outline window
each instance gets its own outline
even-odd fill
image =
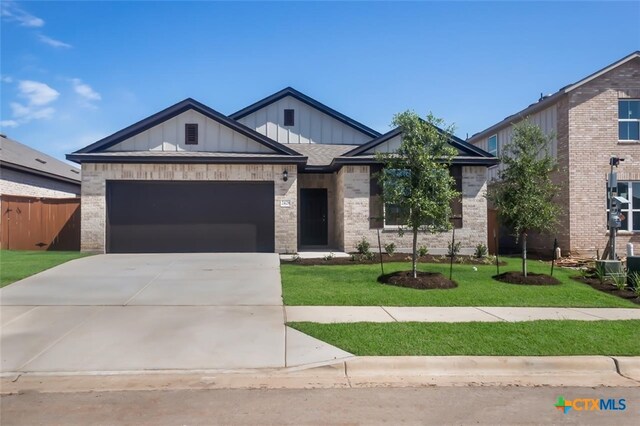
[[[487,139],[487,152],[488,152],[494,156],[498,156],[498,137],[497,135],[493,135]]]
[[[406,225],[408,217],[408,210],[396,204],[386,203],[384,205],[384,226],[399,226]],[[409,176],[409,170],[391,169],[382,171],[392,178],[397,178],[399,186],[409,184],[406,181]],[[399,187],[402,192],[408,195],[409,188],[407,187],[403,188]]]
[[[187,123],[189,124],[185,124],[185,144],[193,145],[197,145],[198,143],[198,124],[196,123]]]
[[[294,118],[294,110],[292,109],[285,109],[284,112],[284,126],[294,126],[295,119]]]
[[[624,217],[621,228],[618,229],[621,231],[640,231],[640,181],[628,182],[622,182],[618,182],[617,192],[618,196],[622,197],[630,201],[628,203],[622,204],[620,211]],[[608,223],[609,203],[609,192],[607,188],[607,221]]]
[[[389,227],[404,226],[407,222],[409,211],[395,204],[387,203],[382,204],[382,189],[377,182],[376,176],[381,169],[376,167],[375,171],[370,171],[370,208],[370,228]],[[451,201],[451,221],[454,227],[458,229],[462,228],[463,211],[462,210],[462,198],[458,197]],[[454,177],[456,190],[461,193],[462,191],[462,166],[452,166],[449,173]],[[408,170],[386,170],[383,172],[401,178],[405,178],[409,176]],[[383,221],[379,220],[381,215],[384,219]],[[408,191],[407,187],[404,191]]]
[[[619,128],[619,141],[640,141],[640,100],[636,99],[634,100],[619,100],[619,116],[618,120]]]

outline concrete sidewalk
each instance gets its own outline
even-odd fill
[[[541,320],[580,320],[587,321],[610,320],[640,320],[640,309],[624,308],[566,308],[544,307],[395,307],[373,306],[285,306],[286,322],[346,323],[355,322],[498,322],[502,321],[511,322]]]

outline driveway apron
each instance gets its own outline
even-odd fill
[[[100,255],[74,260],[0,289],[0,339],[1,371],[5,374],[20,372],[108,372],[151,370],[217,370],[285,367],[285,330],[280,281],[279,259],[276,254],[226,254],[134,254]]]

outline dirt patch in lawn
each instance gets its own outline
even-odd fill
[[[411,271],[402,271],[383,275],[378,278],[379,283],[390,285],[409,288],[425,290],[430,289],[449,289],[457,287],[457,284],[453,281],[449,280],[440,273],[424,272],[417,272],[417,278],[414,278]]]
[[[640,298],[633,291],[626,289],[620,290],[612,284],[607,282],[600,282],[600,280],[596,278],[590,277],[571,277],[575,280],[588,285],[597,290],[613,295],[640,305]]]
[[[281,263],[287,264],[306,265],[310,266],[315,265],[343,265],[366,264],[380,264],[380,254],[374,254],[370,259],[358,254],[353,254],[349,257],[343,257],[304,259],[299,258],[294,260],[281,260]],[[471,256],[455,256],[454,263],[459,264],[482,265],[495,265],[495,259],[491,260],[486,258],[478,258]],[[405,253],[394,253],[393,255],[383,254],[382,259],[383,263],[394,262],[408,262],[412,261],[411,254]],[[426,255],[418,258],[418,263],[449,263],[451,259],[447,256],[441,255]],[[503,266],[507,263],[500,260],[499,265]]]
[[[493,278],[499,281],[512,284],[525,285],[557,285],[561,283],[560,281],[555,278],[545,274],[528,273],[526,277],[520,272],[507,272],[494,276]]]

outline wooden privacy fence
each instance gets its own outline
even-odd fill
[[[0,195],[0,248],[16,250],[62,250],[75,251],[80,249],[80,198],[66,198],[62,199],[50,198],[39,198],[4,195]]]

